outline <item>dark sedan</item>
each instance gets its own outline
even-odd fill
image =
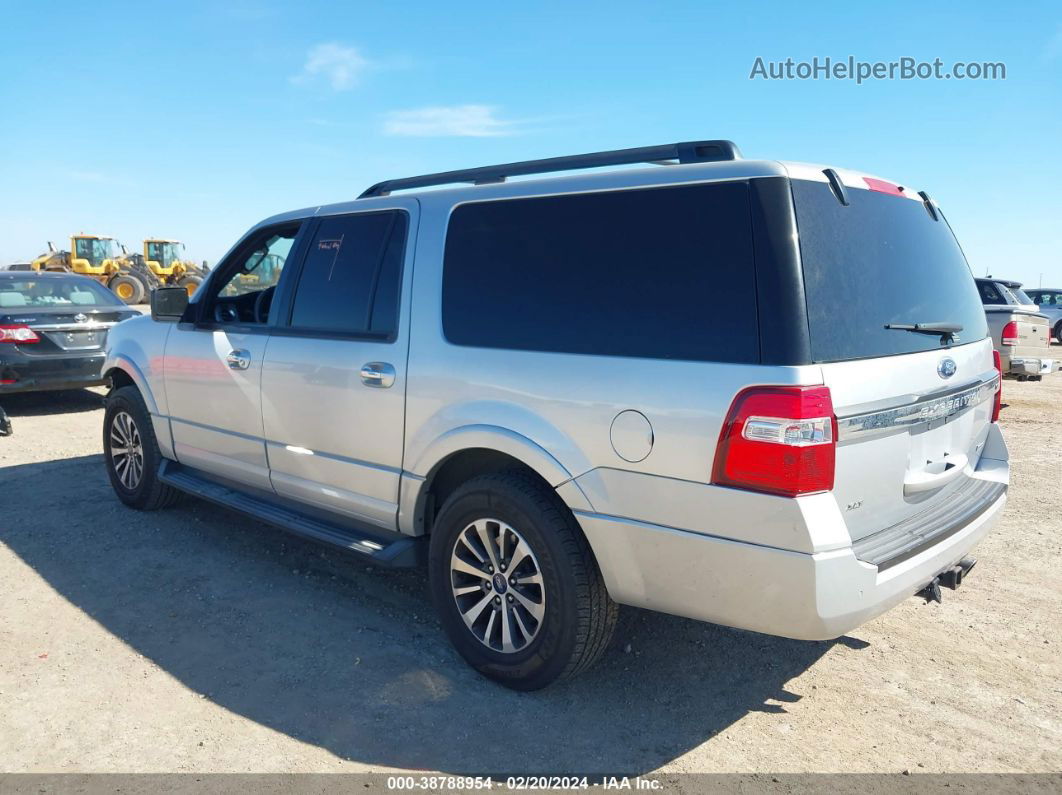
[[[140,314],[128,307],[109,290],[94,280],[81,276],[63,273],[0,272],[0,393],[71,389],[103,384],[104,345],[108,330],[120,321]]]

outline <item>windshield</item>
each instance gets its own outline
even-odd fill
[[[76,306],[81,307],[117,307],[125,305],[110,291],[91,279],[75,278],[28,278],[0,279],[0,310],[19,308]]]
[[[76,238],[75,243],[75,257],[79,259],[86,259],[94,266],[100,266],[104,260],[115,258],[115,247],[114,240],[109,238]]]
[[[162,267],[168,267],[175,261],[179,260],[179,248],[180,244],[173,242],[153,242],[148,244],[148,260],[155,261],[159,263]]]
[[[983,339],[987,333],[987,323],[977,288],[961,250],[942,214],[934,221],[923,202],[865,189],[849,189],[849,206],[842,205],[825,182],[794,180],[792,184],[797,220],[813,359],[819,363],[927,351]],[[963,328],[949,341],[940,337],[885,327],[892,324],[956,323]]]

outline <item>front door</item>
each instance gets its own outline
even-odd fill
[[[169,335],[165,351],[164,376],[177,461],[213,475],[264,489],[270,489],[262,425],[260,385],[269,327],[269,312],[283,263],[293,247],[299,224],[271,228],[253,235],[222,264],[202,299],[190,308],[192,322],[181,322]],[[271,263],[268,272],[259,269],[265,262]]]
[[[406,208],[323,217],[306,234],[307,242],[298,279],[292,278],[266,351],[262,376],[262,414],[272,486],[278,494],[395,531],[402,460],[408,335],[400,323],[400,306],[409,306],[403,288],[404,259],[412,259],[412,247],[405,244],[414,224],[415,204],[407,201]]]

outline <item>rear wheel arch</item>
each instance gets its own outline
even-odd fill
[[[527,463],[507,453],[492,448],[476,447],[453,452],[436,464],[428,474],[419,491],[416,501],[414,516],[417,535],[430,533],[438,512],[450,495],[465,483],[479,476],[504,472],[521,472],[547,488],[553,488],[546,479]]]
[[[411,500],[412,516],[411,527],[404,531],[418,535],[430,534],[437,514],[451,494],[467,482],[480,476],[501,473],[521,473],[544,488],[557,494],[569,509],[591,510],[592,506],[572,480],[570,475],[551,457],[546,465],[535,455],[521,455],[486,445],[467,447],[450,452],[434,464],[416,491],[416,497]]]

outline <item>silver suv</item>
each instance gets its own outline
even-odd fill
[[[608,645],[620,603],[792,638],[823,639],[839,636],[919,591],[939,597],[939,584],[956,586],[973,561],[966,556],[1001,516],[1008,483],[1008,454],[998,426],[1000,380],[974,280],[940,208],[925,194],[853,171],[741,158],[729,141],[704,141],[501,165],[379,183],[353,201],[280,214],[253,227],[220,262],[191,300],[178,288],[155,291],[151,316],[123,322],[109,334],[105,371],[112,381],[103,428],[106,467],[118,498],[137,509],[158,509],[185,492],[385,565],[425,565],[441,623],[459,652],[480,672],[513,688],[534,689],[587,668]],[[560,171],[568,175],[522,180],[508,178]]]
[[[1038,288],[1025,291],[1028,296],[1039,312],[1047,317],[1052,329],[1051,334],[1057,342],[1062,343],[1062,290],[1054,288]]]

